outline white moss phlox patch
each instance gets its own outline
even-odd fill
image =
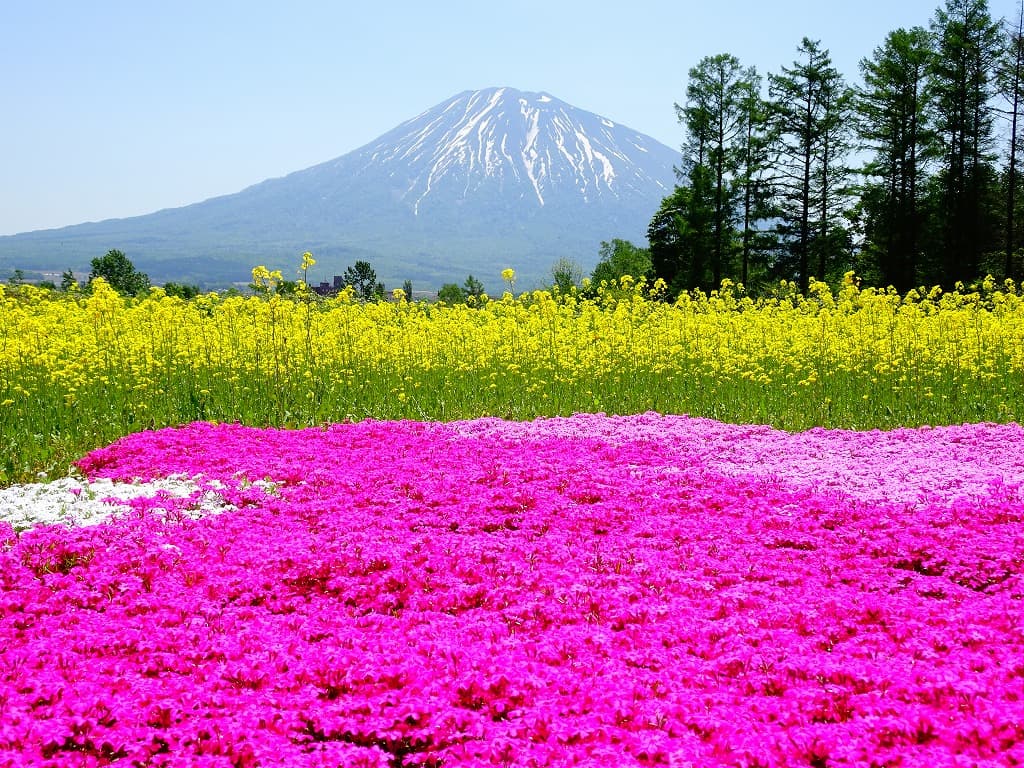
[[[130,511],[129,500],[154,496],[161,493],[180,498],[199,493],[198,506],[191,511],[191,515],[216,514],[232,508],[214,491],[204,491],[195,479],[179,476],[147,482],[128,483],[102,479],[89,481],[74,477],[68,477],[49,482],[18,485],[0,489],[0,521],[9,523],[18,531],[41,524],[96,525],[115,514]]]

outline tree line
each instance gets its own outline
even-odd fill
[[[861,83],[848,85],[819,41],[803,38],[792,65],[764,78],[729,53],[705,57],[689,71],[685,102],[674,106],[685,134],[676,187],[652,218],[648,232],[651,275],[665,280],[672,293],[682,289],[715,289],[725,277],[753,288],[785,278],[805,289],[811,278],[833,282],[852,269],[867,282],[904,291],[917,286],[966,284],[987,274],[1020,280],[1024,271],[1024,235],[1020,171],[1024,7],[1013,25],[992,19],[986,0],[947,0],[926,26],[894,30],[860,65]]]

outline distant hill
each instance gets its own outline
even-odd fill
[[[327,279],[358,259],[368,260],[389,289],[411,279],[415,288],[435,288],[446,282],[462,282],[470,272],[492,290],[500,289],[500,269],[514,266],[522,289],[549,282],[549,268],[560,257],[574,258],[589,270],[596,260],[600,241],[620,237],[643,242],[648,222],[674,184],[675,150],[607,118],[576,108],[545,93],[526,93],[506,87],[464,92],[407,121],[362,148],[316,166],[251,186],[241,192],[146,215],[0,237],[0,269],[48,270],[87,269],[90,260],[116,247],[157,283],[170,280],[211,286],[249,279],[251,266],[261,263],[293,275],[303,251],[312,250],[318,262],[310,279]]]

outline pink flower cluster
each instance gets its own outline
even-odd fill
[[[0,766],[512,766],[975,767],[1024,765],[1024,430],[1011,424],[863,433],[814,431],[801,434],[653,414],[617,418],[587,415],[522,424],[491,420],[444,424],[366,422],[292,432],[203,424],[132,435],[81,460],[86,475],[126,480],[198,474],[238,509],[198,520],[185,513],[195,499],[162,497],[135,499],[132,512],[91,528],[41,527],[19,533],[0,523]]]

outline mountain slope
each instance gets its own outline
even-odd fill
[[[249,187],[238,193],[134,218],[111,220],[0,238],[0,265],[28,269],[81,267],[110,248],[119,248],[156,280],[182,280],[206,284],[247,278],[250,267],[259,262],[293,271],[302,251],[311,250],[318,257],[317,277],[329,277],[357,259],[369,260],[385,283],[394,285],[408,279],[422,289],[462,281],[469,272],[498,288],[497,274],[504,266],[516,267],[523,287],[545,282],[550,265],[563,255],[591,267],[600,241],[618,237],[642,240],[649,220],[674,183],[675,151],[642,134],[544,94],[495,88],[461,93],[402,124],[362,148],[316,166]]]

